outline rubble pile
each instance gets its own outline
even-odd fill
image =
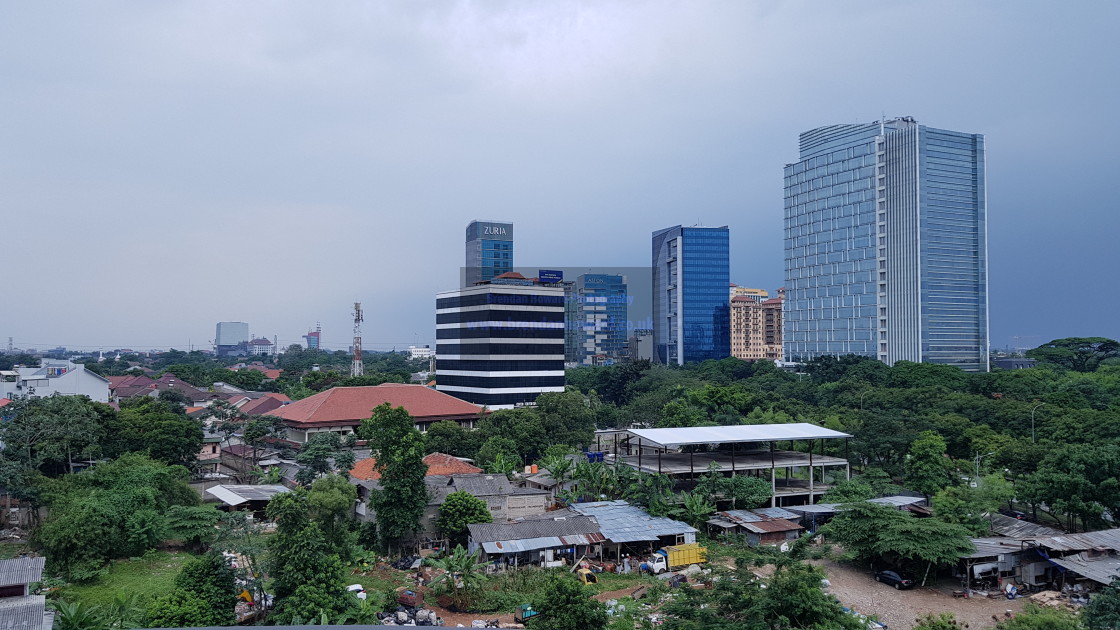
[[[377,614],[381,624],[389,626],[439,626],[443,625],[442,621],[435,611],[423,608],[415,608],[399,607],[394,611],[381,613]]]

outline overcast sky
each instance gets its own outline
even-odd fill
[[[590,2],[2,2],[0,6],[0,245],[4,269],[0,308],[0,344],[12,335],[16,347],[207,347],[218,320],[249,321],[252,332],[292,344],[321,320],[325,346],[346,349],[353,301],[365,306],[364,347],[374,350],[434,341],[434,293],[457,287],[465,224],[476,217],[513,220],[517,266],[648,266],[651,231],[675,224],[730,225],[732,281],[773,291],[782,284],[782,166],[797,159],[798,133],[819,126],[909,115],[931,126],[987,135],[992,346],[1034,345],[1058,336],[1120,336],[1116,243],[1119,226],[1116,147],[1120,145],[1119,3],[1111,2]]]

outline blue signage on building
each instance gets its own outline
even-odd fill
[[[538,275],[540,282],[545,283],[558,283],[563,281],[563,272],[558,270],[539,270]]]

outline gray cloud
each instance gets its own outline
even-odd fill
[[[1010,336],[1120,335],[1108,237],[1120,228],[1111,187],[1112,148],[1120,139],[1112,32],[1120,9],[1107,1],[1079,5],[1076,11],[1033,2],[811,2],[334,3],[121,2],[92,4],[8,3],[0,7],[0,207],[4,260],[16,270],[0,311],[0,335],[22,344],[165,346],[207,342],[218,319],[249,320],[254,332],[293,342],[319,319],[328,345],[348,344],[350,304],[358,298],[367,308],[366,347],[432,341],[434,292],[456,286],[464,226],[472,217],[515,220],[517,266],[647,265],[651,230],[679,223],[731,226],[733,281],[774,290],[782,281],[781,165],[796,158],[798,132],[820,125],[911,114],[927,125],[987,134],[993,345],[1008,344]]]

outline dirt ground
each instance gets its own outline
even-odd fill
[[[908,630],[914,627],[916,618],[927,613],[952,612],[962,624],[968,623],[970,630],[991,628],[1010,610],[1014,614],[1023,609],[1026,599],[1008,600],[1004,598],[992,599],[976,597],[967,599],[951,597],[956,582],[943,581],[907,590],[897,590],[890,586],[875,582],[870,571],[862,570],[828,560],[811,562],[824,569],[831,584],[830,591],[846,606],[862,614],[875,616],[892,630]]]

